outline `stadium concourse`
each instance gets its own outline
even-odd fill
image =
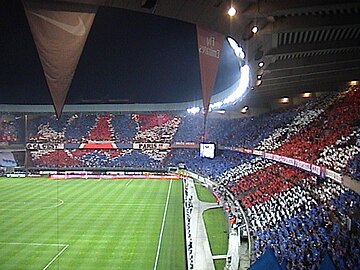
[[[224,207],[230,227],[236,231],[241,238],[248,237],[249,259],[253,266],[269,248],[283,269],[323,269],[324,258],[329,258],[335,269],[360,269],[359,215],[360,203],[359,187],[360,179],[359,161],[360,151],[359,139],[360,91],[355,85],[340,92],[314,98],[299,105],[254,116],[229,119],[209,116],[207,129],[208,140],[215,143],[217,147],[215,159],[199,158],[199,144],[202,140],[202,116],[169,112],[149,113],[101,113],[85,112],[74,114],[66,113],[58,120],[49,113],[1,113],[0,142],[9,151],[26,147],[26,151],[12,152],[18,166],[25,166],[29,171],[64,170],[90,170],[105,171],[148,170],[165,172],[170,168],[181,167],[183,172],[187,172],[207,180],[217,198],[231,207]],[[194,264],[190,264],[189,269],[200,269]]]

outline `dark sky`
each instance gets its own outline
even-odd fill
[[[196,41],[196,29],[195,25],[148,14],[144,14],[115,8],[108,8],[100,7],[97,13],[67,97],[66,104],[95,103],[151,103],[192,101],[201,98],[199,65]],[[0,104],[52,104],[33,39],[20,0],[6,1],[0,7],[2,16],[0,16]],[[234,83],[239,75],[237,71],[237,60],[227,42],[225,40],[216,83],[214,93],[220,92]]]

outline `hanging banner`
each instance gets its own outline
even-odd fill
[[[97,6],[93,6],[80,4],[50,1],[39,1],[23,0],[23,4],[28,21],[37,49],[49,90],[51,94],[56,114],[60,117],[70,85],[74,75],[81,54],[97,10]]]
[[[221,52],[223,45],[224,39],[224,35],[213,31],[209,30],[197,25],[197,37],[199,58],[202,93],[203,103],[205,114],[208,112],[211,97],[216,78]]]
[[[14,157],[13,153],[9,152],[0,152],[0,167],[16,167],[17,165],[17,164]]]

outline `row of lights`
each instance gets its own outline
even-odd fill
[[[228,10],[228,12],[227,12],[230,17],[232,17],[236,15],[237,11],[234,7],[231,6]],[[259,27],[256,25],[254,25],[253,27],[252,25],[251,31],[254,35],[255,34],[259,31]]]
[[[232,17],[236,15],[237,11],[232,5],[228,10],[228,12],[227,12],[230,17]],[[259,29],[260,28],[256,25],[253,25],[251,29],[251,31],[254,35],[258,33]],[[262,75],[263,74],[258,74],[257,77],[256,86],[260,86],[262,83],[262,79],[261,81]],[[258,65],[260,69],[264,66],[264,62],[262,60]],[[253,86],[249,89],[253,90],[256,88]]]
[[[262,68],[263,68],[265,64],[264,61],[260,61],[258,64],[259,69],[260,73],[257,76],[256,86],[260,86],[262,83],[262,78],[263,72]],[[234,7],[230,7],[228,11],[228,15],[231,17],[235,16],[237,12],[237,11]],[[251,29],[251,31],[254,35],[258,33],[259,29],[260,28],[256,25],[253,25]],[[280,99],[280,103],[284,104],[288,104],[290,99],[288,98],[290,97],[284,97]],[[244,106],[241,110],[241,113],[245,114],[248,110],[249,108],[248,106]],[[308,98],[311,97],[311,93],[307,92],[302,95],[304,98]],[[251,89],[249,90],[255,90],[255,87],[253,86],[249,88]]]
[[[259,69],[258,70],[259,72],[257,76],[256,86],[260,86],[262,83],[263,68],[265,64],[264,61],[260,61],[258,64]]]

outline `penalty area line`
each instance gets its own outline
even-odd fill
[[[162,240],[162,238],[164,230],[165,223],[168,207],[169,200],[172,183],[172,181],[170,181],[170,184],[168,190],[166,202],[164,211],[163,216],[161,228],[159,238],[156,255],[154,266],[153,270],[156,270],[157,268],[158,261],[160,253],[160,248]]]
[[[69,245],[65,245],[55,256],[42,270],[46,270],[61,254],[67,249]]]

